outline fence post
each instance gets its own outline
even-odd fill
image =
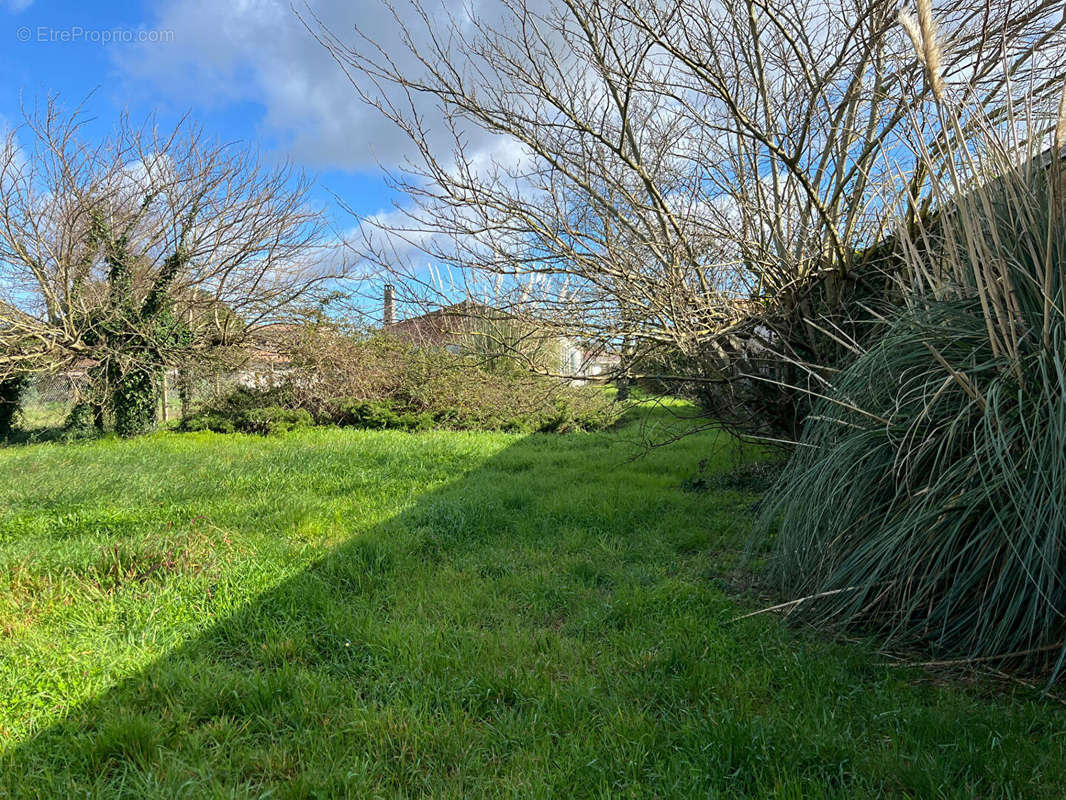
[[[162,421],[164,425],[168,422],[168,402],[167,379],[167,372],[163,371],[161,378],[161,391],[162,413]]]

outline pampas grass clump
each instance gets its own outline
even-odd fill
[[[911,282],[912,307],[895,321],[886,337],[835,378],[833,392],[807,421],[801,444],[765,506],[758,533],[772,541],[769,570],[779,588],[800,602],[795,613],[808,620],[869,630],[896,644],[924,643],[943,658],[1004,660],[1060,677],[1066,658],[1066,337],[1066,240],[1061,153],[1056,150],[1007,161],[971,162],[964,182],[958,177],[918,236],[898,241]]]

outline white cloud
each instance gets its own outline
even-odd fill
[[[0,0],[0,6],[13,13],[17,13],[29,7],[33,2],[33,0]]]
[[[379,112],[363,103],[344,72],[298,19],[287,0],[162,0],[157,18],[147,24],[154,29],[173,31],[173,40],[165,45],[149,44],[115,50],[115,57],[129,89],[164,96],[177,108],[214,109],[241,102],[263,106],[262,133],[279,138],[288,154],[301,164],[317,169],[342,168],[373,168],[379,163],[394,166],[402,160],[407,142]],[[297,5],[311,25],[315,16],[343,42],[356,42],[355,26],[408,68],[414,60],[401,43],[399,28],[385,5],[377,0],[313,0],[307,8]]]
[[[215,109],[239,102],[263,105],[266,132],[281,136],[297,159],[316,167],[361,165],[366,157],[354,133],[366,112],[357,106],[357,99],[346,79],[321,46],[309,35],[284,0],[237,0],[223,3],[212,0],[164,0],[150,28],[173,31],[173,42],[116,49],[117,64],[134,91],[147,90],[164,96],[177,107]],[[341,21],[343,3],[337,2],[338,11],[329,16]]]

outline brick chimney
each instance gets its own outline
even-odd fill
[[[384,289],[383,314],[383,326],[389,326],[395,323],[395,290],[393,284],[385,284]]]

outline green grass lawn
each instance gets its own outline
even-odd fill
[[[8,447],[0,457],[0,796],[23,797],[695,797],[1060,797],[1066,794],[1066,711],[1028,690],[944,685],[917,670],[889,666],[869,647],[832,644],[766,615],[730,621],[755,605],[731,588],[755,496],[726,489],[691,494],[678,488],[705,457],[718,472],[729,470],[736,448],[725,436],[702,433],[633,461],[632,427],[615,433],[562,436],[309,430],[279,438],[161,434],[143,440]]]

